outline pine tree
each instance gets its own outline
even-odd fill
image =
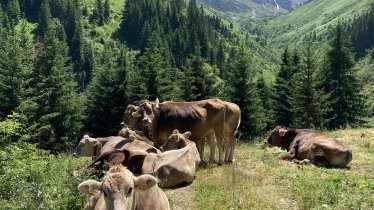
[[[266,125],[266,130],[274,128],[274,117],[272,109],[273,103],[272,105],[271,94],[271,87],[266,83],[264,79],[264,75],[261,75],[258,80],[257,82],[257,86],[259,97],[261,100],[261,105],[263,108],[264,114],[266,117],[266,121],[265,119]]]
[[[20,8],[19,1],[17,0],[10,0],[8,1],[7,10],[8,16],[11,21],[13,25],[16,25],[20,19]]]
[[[303,55],[301,66],[295,73],[293,77],[294,85],[295,89],[294,93],[293,114],[294,118],[292,123],[294,127],[312,128],[317,128],[321,129],[326,127],[328,120],[327,113],[330,109],[330,105],[328,100],[328,96],[318,89],[318,81],[316,77],[316,63],[311,46],[309,43]]]
[[[49,4],[49,0],[43,0],[41,6],[39,16],[39,20],[37,29],[37,33],[39,36],[43,36],[47,30],[50,26],[50,22],[52,18],[52,16],[50,10]]]
[[[356,76],[356,73],[353,68],[354,64],[353,54],[345,38],[344,38],[341,24],[339,23],[336,28],[334,38],[330,44],[330,48],[327,53],[323,68],[321,74],[323,83],[322,83],[324,92],[331,95],[329,99],[331,102],[332,112],[329,113],[329,117],[333,119],[329,123],[329,128],[334,128],[343,127],[347,125],[354,125],[359,123],[363,108],[363,104],[360,92],[361,86]]]
[[[95,7],[95,8],[92,15],[92,19],[93,21],[97,21],[98,25],[104,25],[105,20],[104,15],[104,10],[103,5],[101,0],[96,0]]]
[[[69,62],[67,43],[57,37],[56,31],[61,31],[62,24],[57,19],[49,24],[41,41],[41,43],[37,43],[36,53],[37,59],[35,68],[32,74],[32,80],[30,84],[32,90],[29,94],[29,100],[34,102],[35,114],[29,119],[30,125],[31,139],[42,148],[58,151],[63,149],[67,146],[72,146],[74,141],[80,134],[82,126],[84,106],[82,100],[76,92],[77,85],[74,80],[73,69]]]
[[[292,85],[292,78],[294,74],[294,69],[293,64],[297,63],[297,59],[292,59],[287,46],[283,53],[282,58],[282,62],[280,70],[276,78],[274,89],[273,101],[274,107],[274,113],[275,121],[278,125],[289,126],[291,125],[293,120],[292,109],[293,109],[292,104],[293,100],[292,98],[293,94]]]
[[[246,138],[251,138],[256,136],[260,134],[264,129],[266,125],[265,122],[265,115],[261,102],[255,79],[255,74],[254,70],[251,66],[251,58],[249,53],[242,47],[239,49],[233,49],[237,52],[230,53],[235,56],[231,60],[228,67],[230,73],[228,81],[229,87],[228,92],[231,97],[231,101],[237,104],[241,108],[242,112],[242,119],[240,129],[244,134]]]
[[[148,87],[149,99],[154,100],[158,97],[161,101],[170,100],[180,100],[180,94],[179,81],[174,78],[177,74],[176,69],[172,67],[172,57],[170,49],[167,44],[165,40],[160,37],[163,36],[160,30],[158,22],[153,24],[155,28],[151,34],[152,34],[148,40],[147,46],[148,46],[145,50],[144,54],[141,58],[141,63],[143,66],[146,73]]]
[[[30,72],[33,65],[33,56],[30,56],[33,49],[33,38],[30,27],[25,21],[21,21],[20,26],[9,32],[1,31],[0,29],[0,53],[0,77],[0,119],[3,119],[18,107],[24,99],[25,92],[27,91],[25,86],[27,83]]]
[[[103,15],[104,17],[105,22],[108,22],[110,18],[110,2],[109,0],[105,0],[104,7]]]
[[[200,55],[199,45],[195,46],[195,47],[195,52],[192,57],[187,60],[187,64],[185,68],[185,76],[184,81],[188,81],[188,83],[183,83],[182,85],[183,95],[183,99],[187,101],[193,101],[206,99],[211,97],[216,94],[212,93],[214,82],[215,84],[214,78],[210,75],[206,66],[207,65],[204,59]]]
[[[123,113],[123,107],[129,103],[126,97],[126,89],[128,78],[128,70],[127,63],[128,57],[126,48],[117,42],[109,42],[105,44],[105,48],[101,53],[100,59],[96,61],[93,78],[87,89],[87,117],[86,130],[96,136],[101,136],[116,135],[118,132]],[[138,90],[130,90],[134,92]]]

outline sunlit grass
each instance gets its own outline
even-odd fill
[[[236,160],[234,164],[221,166],[210,166],[197,172],[197,178],[191,187],[196,191],[191,207],[198,209],[374,209],[374,129],[354,129],[330,132],[328,134],[339,139],[353,149],[353,160],[349,165],[349,169],[328,169],[304,165],[302,166],[278,159],[285,152],[278,149],[264,147],[262,143],[243,144],[238,146],[235,155]]]

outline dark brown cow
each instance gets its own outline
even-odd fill
[[[288,160],[291,160],[297,163],[308,163],[323,167],[346,167],[352,159],[352,150],[334,138],[328,137],[321,133],[306,129],[295,129],[278,126],[272,131],[272,133],[267,141],[269,145],[276,146],[287,149],[288,153],[284,158]]]
[[[143,126],[148,127],[149,132],[155,143],[158,146],[165,144],[169,136],[174,129],[178,129],[182,132],[191,131],[190,140],[195,141],[198,147],[201,158],[202,158],[201,144],[201,140],[207,137],[215,136],[217,141],[219,154],[219,164],[223,163],[224,136],[225,106],[220,99],[213,99],[190,102],[171,102],[169,101],[161,103],[157,99],[154,103],[147,100],[142,101],[137,112],[131,114],[135,117],[141,117]],[[215,140],[207,140],[210,144],[210,163],[215,161]]]

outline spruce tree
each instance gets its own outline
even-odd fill
[[[81,133],[84,107],[81,99],[76,92],[77,85],[74,79],[73,69],[69,61],[67,45],[65,41],[58,38],[56,31],[61,31],[62,24],[56,19],[49,24],[41,41],[41,43],[37,43],[36,65],[32,74],[32,80],[30,84],[32,91],[28,97],[36,104],[35,112],[32,118],[30,118],[30,126],[29,128],[32,138],[30,138],[42,148],[58,151],[64,149],[65,147],[74,145],[74,141]]]
[[[251,58],[249,52],[246,51],[243,46],[239,49],[232,49],[236,51],[230,54],[235,55],[230,61],[228,68],[230,73],[229,75],[228,82],[229,86],[228,91],[231,97],[231,101],[237,104],[241,108],[242,112],[240,129],[238,130],[242,131],[245,137],[250,139],[260,134],[264,129],[266,125],[265,120],[265,114],[261,102],[255,79],[255,72],[251,64]]]
[[[20,8],[19,1],[17,0],[9,0],[8,2],[7,9],[8,17],[14,26],[15,25],[16,25],[20,19]]]
[[[329,114],[329,118],[333,119],[329,123],[329,128],[335,128],[344,127],[348,125],[354,125],[359,123],[363,108],[363,101],[360,94],[361,86],[357,78],[354,68],[354,64],[353,54],[345,37],[344,39],[341,23],[336,26],[333,42],[330,42],[330,49],[327,51],[326,58],[321,74],[323,83],[322,82],[324,93],[330,94],[330,98],[332,110]]]
[[[294,85],[295,89],[294,90],[293,116],[294,116],[292,125],[295,127],[310,128],[318,128],[320,129],[325,128],[329,120],[327,114],[330,108],[330,105],[328,99],[328,95],[324,94],[318,87],[319,82],[316,77],[316,63],[315,58],[310,44],[309,43],[301,60],[301,64],[300,68],[296,71],[293,77]]]
[[[39,20],[37,29],[37,33],[39,36],[43,36],[46,32],[47,30],[50,26],[50,22],[52,18],[51,12],[50,11],[49,0],[43,0],[41,6],[39,16]]]
[[[292,76],[293,78],[295,68],[294,68],[293,64],[296,63],[297,59],[292,59],[287,46],[284,50],[282,57],[282,62],[280,70],[277,75],[274,87],[273,95],[274,113],[275,122],[279,125],[287,126],[291,126],[293,119],[293,115],[292,111],[293,107],[292,105],[293,101]]]
[[[126,98],[126,87],[128,79],[126,59],[127,61],[127,48],[116,42],[107,42],[96,63],[94,69],[94,76],[87,88],[87,116],[86,131],[87,131],[96,136],[103,136],[116,135],[120,128],[120,124],[124,109],[123,107],[128,104],[128,100]]]
[[[110,18],[110,2],[109,0],[105,0],[104,7],[103,15],[104,17],[105,22],[108,22]]]

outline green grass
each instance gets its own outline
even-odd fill
[[[341,130],[328,133],[330,135],[337,138],[353,149],[353,160],[349,165],[350,169],[328,169],[305,165],[299,165],[278,159],[285,152],[275,148],[266,148],[263,143],[255,143],[238,145],[235,155],[236,160],[233,165],[211,166],[206,169],[200,169],[197,173],[195,182],[191,186],[194,192],[186,209],[340,209],[374,209],[374,129],[358,129],[356,130]],[[169,197],[173,200],[173,194],[168,192]]]

